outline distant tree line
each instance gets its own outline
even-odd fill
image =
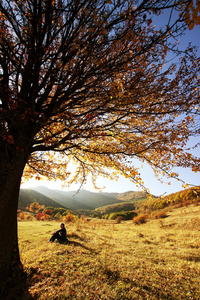
[[[35,219],[40,221],[49,220],[62,220],[66,222],[70,222],[78,218],[89,217],[95,218],[115,220],[119,217],[123,220],[130,220],[138,214],[134,211],[115,211],[105,213],[106,210],[93,211],[89,210],[79,210],[75,212],[72,211],[68,209],[62,208],[56,208],[51,206],[45,207],[44,205],[40,205],[39,203],[35,201],[28,206],[26,208],[26,212],[22,211],[18,208],[18,220],[31,220]]]

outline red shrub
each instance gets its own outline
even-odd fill
[[[47,209],[43,212],[47,215],[52,216],[53,214],[53,210],[49,209]]]
[[[38,213],[36,216],[36,219],[39,220],[47,220],[48,219],[48,215],[43,212],[42,213]]]

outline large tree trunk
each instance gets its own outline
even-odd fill
[[[3,161],[1,156],[0,163],[0,288],[0,294],[5,284],[9,282],[9,278],[14,276],[18,276],[20,271],[22,270],[22,265],[20,261],[18,246],[17,221],[17,215],[18,201],[20,186],[21,179],[26,162],[26,157],[25,153],[20,153],[18,151],[11,157],[10,163]]]

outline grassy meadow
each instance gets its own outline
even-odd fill
[[[66,224],[69,241],[67,244],[52,243],[48,242],[52,232],[59,228],[59,222],[53,221],[19,221],[19,242],[21,258],[26,270],[30,274],[29,281],[29,294],[36,299],[89,299],[129,300],[138,299],[200,299],[200,206],[191,205],[167,212],[168,218],[148,220],[145,224],[136,225],[131,221],[123,221],[118,224],[111,220],[102,220],[95,219],[78,221]]]

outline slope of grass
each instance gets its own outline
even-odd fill
[[[94,212],[98,212],[102,214],[108,214],[113,212],[130,211],[135,210],[135,206],[134,202],[125,202],[118,204],[114,204],[100,207],[95,209]]]
[[[194,187],[180,191],[176,193],[173,193],[165,197],[158,198],[154,198],[150,200],[142,201],[137,202],[137,212],[140,213],[145,213],[149,215],[153,212],[159,211],[164,209],[167,211],[170,209],[181,207],[185,207],[191,204],[195,204],[196,205],[200,204],[200,186],[196,186],[198,187]]]
[[[116,225],[113,221],[103,220],[77,221],[66,226],[70,243],[65,244],[48,243],[50,233],[59,227],[59,223],[53,222],[19,222],[19,240],[21,257],[27,271],[31,274],[29,292],[36,299],[96,299],[130,300],[137,299],[200,299],[200,206],[190,206],[186,208],[180,208],[170,212],[167,218],[160,220],[153,220],[141,225],[134,225],[132,221],[127,221]]]
[[[145,199],[149,196],[148,195],[146,192],[140,191],[127,191],[129,192],[119,193],[117,196],[117,198],[126,202],[131,202],[139,200]]]

